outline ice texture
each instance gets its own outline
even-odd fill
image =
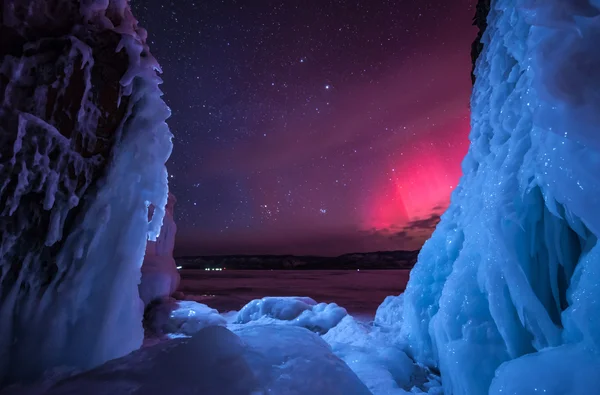
[[[400,328],[402,324],[402,318],[404,302],[404,293],[397,296],[387,296],[378,308],[374,319],[374,323],[379,326]]]
[[[147,239],[155,240],[161,227],[168,193],[165,162],[172,151],[171,134],[165,122],[170,114],[159,89],[158,65],[145,44],[146,33],[132,16],[126,1],[90,0],[80,2],[68,0],[17,0],[5,4],[3,24],[14,34],[21,34],[14,44],[26,41],[22,57],[4,56],[0,64],[2,95],[0,112],[2,149],[11,148],[10,157],[0,156],[1,185],[0,190],[0,262],[2,271],[0,281],[0,384],[34,379],[50,368],[66,365],[85,370],[138,349],[143,340],[142,307],[138,292],[141,266]],[[95,69],[95,62],[114,41],[121,42],[108,58],[124,59],[124,74],[120,79],[119,96],[97,85],[114,82],[93,80],[94,72],[118,73],[118,69]],[[79,108],[73,119],[56,105],[60,101]],[[44,216],[49,216],[47,228],[36,229],[34,225]],[[112,115],[118,120],[114,133],[107,129]],[[100,111],[100,100],[105,109],[114,107],[114,114]],[[108,47],[92,48],[96,40],[105,43]],[[64,48],[64,52],[47,52],[48,48]],[[149,204],[155,207],[152,217],[148,219]],[[49,85],[44,85],[50,77],[59,79]],[[23,240],[32,240],[31,246],[22,245]],[[45,32],[52,37],[39,37],[39,32]],[[9,145],[3,140],[15,135]],[[94,152],[108,153],[105,157]]]
[[[177,228],[173,216],[174,206],[176,202],[175,196],[169,193],[168,201],[165,209],[165,213],[160,233],[156,241],[148,241],[141,270],[142,274],[141,281],[139,288],[140,297],[144,303],[144,305],[148,305],[153,300],[171,296],[176,290],[179,285],[180,277],[173,254],[175,240],[175,236]],[[153,214],[153,205],[150,208],[150,214]]]
[[[593,371],[600,364],[600,258],[597,241],[600,230],[600,146],[600,57],[597,47],[600,37],[600,2],[585,0],[574,1],[494,0],[488,17],[488,27],[482,38],[484,47],[476,67],[476,79],[471,101],[472,114],[469,152],[463,162],[463,176],[451,199],[451,203],[432,236],[422,248],[404,295],[402,335],[408,342],[410,353],[418,362],[440,369],[445,395],[518,394],[541,392],[548,394],[579,394],[599,388]]]
[[[415,363],[405,352],[405,344],[397,337],[397,326],[388,326],[384,324],[376,326],[358,321],[354,317],[348,315],[324,335],[323,339],[331,346],[334,353],[347,363],[374,395],[400,395],[426,393],[433,395],[442,393],[442,388],[438,377],[434,375],[423,366]]]
[[[249,326],[233,332],[221,326],[206,327],[191,337],[172,340],[139,350],[119,359],[113,360],[95,369],[55,382],[42,383],[31,387],[17,388],[2,395],[78,395],[84,393],[90,395],[112,394],[155,395],[173,394],[182,395],[257,395],[261,394],[312,395],[371,395],[371,393],[352,371],[332,353],[328,345],[317,335],[303,328],[277,325]]]
[[[347,311],[343,308],[334,303],[319,303],[308,297],[266,297],[251,301],[242,308],[237,315],[235,322],[237,324],[245,324],[254,321],[258,321],[265,322],[263,318],[281,321],[306,328],[318,333],[323,334],[335,326],[347,315]]]

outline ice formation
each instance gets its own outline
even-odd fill
[[[334,303],[319,303],[308,297],[265,297],[263,298],[254,300],[245,305],[239,312],[235,320],[235,324],[246,324],[253,321],[259,321],[261,322],[275,320],[306,328],[318,333],[323,334],[335,326],[347,315],[347,311],[343,308]]]
[[[169,193],[168,201],[166,207],[162,226],[158,238],[154,241],[148,241],[141,270],[142,274],[141,282],[139,288],[140,297],[146,306],[154,300],[172,295],[179,285],[180,277],[173,254],[175,240],[175,236],[177,228],[173,216],[174,206],[176,202],[175,196]],[[154,213],[152,205],[150,208],[150,214]]]
[[[430,240],[423,247],[405,293],[402,333],[409,343],[411,355],[417,360],[441,371],[445,395],[513,394],[580,394],[598,387],[598,380],[591,371],[600,365],[600,246],[596,243],[600,230],[600,136],[600,53],[596,50],[600,37],[600,2],[596,0],[565,1],[493,0],[488,17],[488,26],[482,38],[483,50],[476,67],[476,80],[472,97],[471,145],[463,164],[463,176],[452,197],[451,204]]]
[[[170,112],[161,98],[157,73],[158,65],[145,44],[146,32],[138,27],[125,0],[15,0],[4,4],[1,29],[2,51],[0,77],[0,229],[0,384],[35,378],[49,368],[66,365],[81,368],[90,368],[138,348],[143,341],[142,308],[138,293],[141,266],[147,239],[155,239],[161,227],[167,196],[167,176],[165,162],[172,151],[171,135],[165,122]],[[148,221],[148,207],[151,203],[155,208],[153,218]]]
[[[172,335],[177,336],[181,335],[190,336],[209,326],[221,326],[226,325],[227,321],[217,310],[213,309],[206,305],[192,301],[179,301],[170,298],[166,298],[162,300],[157,300],[150,305],[146,311],[145,316],[146,327],[152,335],[162,336],[163,335]]]

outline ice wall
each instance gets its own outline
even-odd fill
[[[600,2],[596,0],[560,1],[493,0],[482,39],[483,50],[478,60],[472,100],[471,145],[463,164],[463,175],[449,207],[431,238],[424,245],[405,292],[402,335],[409,341],[411,353],[418,361],[440,369],[446,395],[525,394],[541,392],[548,394],[581,394],[584,388],[598,388],[594,375],[586,375],[584,370],[600,364],[600,251],[596,241],[600,231],[600,55],[596,47],[600,39]]]
[[[170,296],[177,288],[180,281],[180,277],[173,254],[175,241],[175,237],[177,228],[173,217],[176,200],[175,196],[169,192],[167,204],[165,208],[165,213],[160,233],[156,241],[148,241],[146,248],[143,264],[141,269],[142,273],[141,282],[139,288],[140,296],[145,306],[156,299]],[[150,214],[153,214],[153,207],[150,207]]]
[[[167,199],[167,172],[164,164],[171,152],[171,135],[165,122],[170,112],[160,97],[158,65],[145,44],[146,32],[138,27],[125,0],[4,0],[1,8],[0,45],[0,282],[0,385],[35,378],[48,369],[60,366],[89,368],[138,348],[142,341],[142,306],[138,294],[140,271],[147,238],[154,239],[160,229]],[[148,221],[149,204],[156,206],[152,220]]]

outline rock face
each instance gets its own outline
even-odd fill
[[[173,254],[176,232],[177,228],[174,219],[173,215],[176,199],[173,194],[169,194],[162,226],[160,233],[156,241],[148,241],[146,248],[142,270],[142,279],[139,288],[140,296],[145,306],[156,299],[170,296],[177,288],[180,281],[180,277]]]
[[[137,288],[146,239],[154,237],[161,225],[167,196],[167,176],[164,164],[171,151],[171,135],[165,123],[170,112],[160,97],[158,65],[147,49],[145,30],[138,27],[125,0],[3,0],[0,13],[0,384],[34,378],[46,369],[61,365],[88,368],[137,348],[142,341],[141,312]],[[157,207],[149,224],[147,213],[149,203]],[[120,335],[111,334],[116,326]]]
[[[476,13],[473,19],[473,25],[478,27],[479,31],[475,41],[473,43],[471,48],[472,68],[471,77],[474,85],[476,77],[475,74],[476,63],[479,56],[483,50],[483,46],[482,39],[484,33],[487,28],[487,18],[490,11],[491,0],[478,0],[476,7]]]

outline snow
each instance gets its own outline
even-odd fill
[[[143,339],[142,306],[138,292],[141,266],[147,239],[155,240],[162,225],[168,190],[165,163],[172,150],[171,134],[165,122],[171,113],[161,98],[162,94],[158,87],[161,81],[156,74],[157,65],[144,42],[145,32],[139,29],[125,1],[83,1],[82,11],[94,28],[109,28],[122,33],[123,48],[130,57],[127,79],[123,79],[123,92],[131,94],[126,116],[117,132],[116,144],[104,177],[87,199],[79,200],[89,185],[89,169],[97,165],[98,157],[83,158],[75,153],[69,140],[42,119],[27,113],[18,113],[18,138],[14,145],[13,165],[20,169],[19,184],[13,191],[2,189],[1,193],[14,193],[6,197],[10,211],[19,204],[21,194],[44,191],[44,207],[51,212],[51,226],[45,245],[55,247],[56,272],[49,278],[39,278],[35,272],[47,257],[28,255],[23,258],[20,270],[10,288],[4,288],[0,316],[0,382],[28,381],[55,367],[64,366],[87,369],[124,355],[140,347]],[[29,28],[44,22],[48,28],[65,22],[57,12],[58,7],[44,11],[47,2],[36,0],[31,2],[16,1],[6,10],[9,23],[17,23],[16,13],[27,19]],[[85,26],[76,26],[67,38],[72,44],[71,52],[57,60],[67,77],[80,59],[86,81],[86,93],[91,83],[89,69],[94,65],[91,48],[75,36],[85,30]],[[7,85],[7,92],[16,92],[21,84],[30,84],[27,68],[35,68],[36,58],[20,60],[7,55],[0,67],[0,71],[11,78]],[[91,95],[83,96],[83,113],[78,114],[78,127],[84,128],[82,144],[93,144],[98,110]],[[68,235],[62,232],[68,209],[80,204],[81,213]],[[35,95],[37,109],[45,108],[45,86],[38,86]],[[62,153],[55,168],[42,168],[55,164],[48,159],[52,152]],[[0,247],[4,256],[15,240],[7,239]],[[155,208],[152,218],[148,221],[148,207],[151,203]],[[6,94],[3,107],[14,107]],[[26,217],[18,215],[16,221],[28,221]],[[23,156],[24,149],[37,155]],[[68,178],[74,172],[76,179]]]
[[[254,321],[259,321],[261,322],[277,320],[282,321],[288,324],[300,326],[322,334],[326,332],[337,324],[347,315],[347,311],[343,308],[334,303],[318,303],[312,299],[307,297],[265,297],[265,298],[253,300],[244,306],[239,312],[235,321],[236,324],[245,324]]]
[[[590,393],[599,384],[593,372],[600,362],[600,302],[597,237],[600,233],[600,218],[597,208],[600,202],[600,146],[597,131],[600,118],[600,57],[595,48],[600,37],[600,3],[584,0],[575,2],[520,0],[495,0],[488,18],[488,28],[483,37],[484,48],[476,69],[477,78],[471,101],[472,115],[471,146],[463,164],[463,176],[437,229],[422,249],[405,292],[401,322],[401,338],[407,342],[409,354],[420,363],[440,370],[445,394],[521,394],[539,392],[554,394]],[[386,321],[399,310],[391,300],[378,310],[380,320]]]

